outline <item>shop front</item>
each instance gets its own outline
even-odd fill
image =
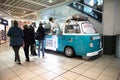
[[[0,18],[0,44],[1,44],[7,41],[6,33],[6,29],[8,25],[8,21],[2,18]]]

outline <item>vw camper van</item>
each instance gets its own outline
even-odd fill
[[[100,54],[101,51],[102,53],[102,49],[101,36],[96,30],[93,24],[88,20],[84,18],[78,18],[80,17],[74,18],[74,17],[71,19],[67,20],[63,26],[62,27],[62,32],[60,34],[46,35],[45,38],[45,43],[44,45],[45,49],[56,51],[64,52],[65,56],[69,57],[73,57],[75,55],[79,56],[88,57],[94,56]]]

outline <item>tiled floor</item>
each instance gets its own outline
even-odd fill
[[[13,51],[11,47],[9,47],[8,43],[7,43],[0,45],[0,80],[120,80],[120,58],[117,58],[113,56],[108,55],[104,55],[101,57],[94,60],[85,60],[78,57],[72,58],[67,58],[63,55],[59,54],[55,54],[55,52],[46,52],[46,58],[42,59],[44,58],[37,59],[39,58],[36,56],[32,56],[30,57],[31,61],[29,62],[25,62],[25,60],[24,53],[22,47],[20,50],[20,55],[22,63],[22,65],[18,65],[15,63],[14,62],[14,55]]]

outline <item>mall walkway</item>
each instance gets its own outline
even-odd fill
[[[80,57],[71,58],[67,58],[63,55],[59,54],[55,54],[55,52],[46,52],[46,58],[43,59],[43,58],[38,59],[37,56],[32,56],[30,57],[31,61],[29,62],[25,62],[24,53],[22,48],[20,49],[20,53],[22,64],[22,65],[15,64],[14,61],[14,55],[13,51],[11,47],[9,47],[8,43],[6,43],[1,45],[0,46],[0,80],[120,80],[120,58],[116,58],[113,56],[108,55],[104,55],[101,57],[97,59],[93,60],[85,60],[78,58]]]

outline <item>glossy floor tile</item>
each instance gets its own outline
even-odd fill
[[[20,56],[22,65],[19,65],[14,62],[14,53],[11,47],[10,48],[8,43],[3,43],[5,44],[0,45],[0,80],[120,80],[120,58],[116,58],[115,56],[111,55],[102,55],[101,57],[91,60],[87,60],[79,58],[81,57],[68,58],[66,57],[61,53],[50,51],[45,52],[45,58],[39,58],[36,56],[30,56],[30,62],[25,62],[25,57],[24,52],[22,47],[21,46],[20,52]]]

